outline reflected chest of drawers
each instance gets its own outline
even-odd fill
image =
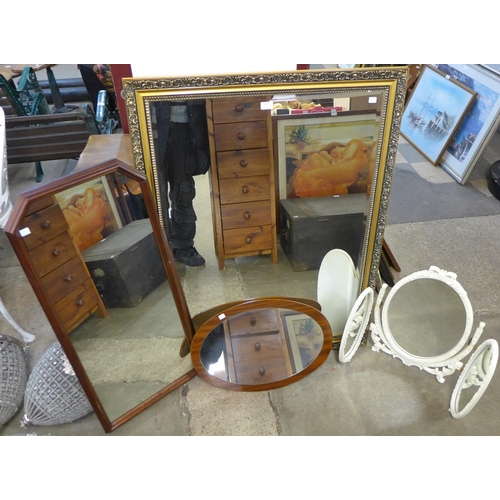
[[[283,379],[291,376],[293,372],[287,347],[280,321],[278,309],[268,308],[241,314],[228,320],[226,327],[226,348],[229,380],[237,384],[250,385],[261,384]]]
[[[212,165],[210,179],[215,246],[220,269],[225,269],[225,259],[253,255],[270,254],[273,263],[277,263],[276,228],[276,218],[271,117],[270,112],[260,109],[264,97],[243,96],[227,98],[215,98],[207,101],[207,112]]]
[[[47,197],[31,207],[21,226],[20,234],[23,238],[24,250],[21,263],[26,272],[31,278],[36,293],[40,301],[48,305],[66,332],[70,332],[91,314],[96,313],[102,317],[107,316],[107,311],[91,278],[86,265],[79,251],[73,242],[68,232],[69,228],[63,213],[59,206],[51,197]]]

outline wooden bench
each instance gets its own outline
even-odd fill
[[[73,158],[77,160],[85,147],[90,136],[99,134],[98,128],[93,111],[89,105],[83,105],[79,110],[63,113],[46,114],[30,116],[6,116],[7,164],[14,164],[36,162],[36,181],[40,182],[43,176],[41,165],[42,161]]]

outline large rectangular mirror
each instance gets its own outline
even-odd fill
[[[189,357],[181,358],[179,350],[184,338],[193,339],[194,329],[175,264],[159,221],[146,177],[135,169],[117,160],[113,160],[77,172],[20,194],[5,230],[49,321],[105,431],[112,431],[196,375]]]
[[[406,93],[407,67],[344,70],[294,71],[277,73],[151,78],[124,78],[124,91],[136,168],[145,173],[153,191],[160,219],[164,224],[166,216],[167,194],[161,166],[156,115],[161,106],[194,100],[204,104],[207,111],[211,158],[210,183],[215,251],[219,258],[219,267],[223,271],[225,258],[259,254],[276,262],[276,248],[279,243],[281,202],[293,197],[290,187],[291,172],[285,167],[291,163],[281,142],[286,141],[287,125],[294,123],[307,127],[324,122],[330,135],[321,138],[323,148],[329,140],[343,142],[344,146],[354,139],[362,143],[367,161],[364,167],[363,180],[340,194],[327,192],[325,198],[339,198],[338,205],[343,194],[348,194],[351,213],[360,214],[352,233],[357,235],[352,256],[358,273],[359,290],[376,284],[390,191],[397,152],[400,124]],[[252,179],[261,189],[264,181],[270,192],[264,197],[271,209],[259,226],[259,244],[248,238],[249,248],[245,254],[231,239],[225,223],[230,219],[231,200],[224,201],[222,191],[228,177],[238,178],[238,174],[221,174],[227,156],[238,157],[239,147],[226,140],[227,133],[239,119],[228,105],[238,100],[243,102],[234,109],[248,111],[247,120],[259,133],[259,141],[247,147],[259,155],[259,168],[265,168]],[[276,111],[280,102],[289,100],[313,102],[323,107],[322,113],[286,114]],[[311,198],[318,198],[317,193],[311,192]],[[305,157],[298,157],[294,160],[302,161]]]

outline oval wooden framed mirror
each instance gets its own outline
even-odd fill
[[[328,321],[314,305],[282,298],[266,298],[246,301],[219,311],[209,319],[198,329],[191,346],[191,355],[196,372],[207,382],[218,387],[235,391],[262,391],[278,388],[301,379],[319,367],[326,359],[331,351],[332,334]]]

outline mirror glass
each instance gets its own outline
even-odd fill
[[[210,319],[199,329],[193,341],[192,348],[193,364],[200,375],[215,385],[235,390],[264,390],[290,383],[302,374],[309,373],[325,360],[331,345],[331,331],[326,320],[318,310],[308,305],[271,299],[257,299],[229,308]]]
[[[359,274],[366,235],[367,219],[371,209],[371,193],[375,170],[379,168],[380,142],[380,118],[385,91],[344,92],[325,94],[304,94],[300,91],[294,92],[295,102],[314,103],[321,109],[329,111],[339,109],[336,113],[276,114],[280,111],[294,111],[288,108],[290,95],[276,92],[271,100],[272,110],[262,106],[261,115],[272,114],[275,146],[278,200],[307,198],[307,204],[317,213],[326,216],[337,215],[351,218],[349,223],[343,230],[342,242],[338,237],[329,250],[335,247],[344,250],[350,255]],[[176,104],[187,102],[181,97],[151,101],[147,105],[148,129],[152,131],[151,163],[155,167],[158,189],[158,209],[161,220],[168,234],[168,201],[167,183],[163,166],[166,149],[166,117],[176,108]],[[197,225],[197,238],[211,240],[213,227]],[[199,114],[205,113],[206,100],[190,100],[191,109],[197,109]],[[296,134],[307,129],[307,134],[296,140]],[[269,96],[262,95],[262,105],[268,103]],[[324,172],[331,170],[332,176],[325,177]],[[369,105],[369,99],[376,103]]]
[[[109,315],[103,319],[93,314],[70,333],[70,339],[95,390],[110,420],[114,420],[141,403],[192,368],[189,357],[179,358],[179,350],[184,334],[175,302],[162,262],[151,224],[143,203],[140,185],[127,176],[115,174],[107,177],[114,192],[122,191],[121,217],[114,219],[121,227],[101,229],[91,247],[85,244],[95,227],[85,213],[101,218],[101,214],[94,213],[93,202],[101,202],[101,197],[86,201],[82,218],[88,226],[83,232],[79,226],[73,234],[73,239],[80,243],[80,249]],[[65,193],[56,196],[70,224],[70,229],[76,227],[73,214],[83,198],[89,189],[78,186],[70,190],[69,196]],[[88,185],[96,184],[93,179]]]
[[[414,356],[429,357],[434,357],[444,354],[456,347],[464,334],[467,322],[467,316],[463,301],[457,291],[441,280],[423,278],[407,282],[393,294],[387,308],[387,325],[393,340],[398,344],[400,348]]]
[[[415,366],[435,376],[438,382],[443,383],[446,377],[463,367],[461,360],[473,350],[486,325],[481,321],[472,334],[474,316],[472,307],[466,291],[458,281],[455,273],[431,265],[429,269],[415,272],[399,280],[390,290],[385,282],[381,287],[377,296],[377,302],[373,312],[373,321],[370,325],[370,332],[373,343],[372,350],[377,352],[381,351],[401,360],[406,366]]]
[[[468,414],[477,403],[486,389],[495,371],[498,359],[498,344],[494,339],[490,339],[481,344],[468,362],[461,375],[458,381],[452,396],[450,410],[452,414],[455,418],[460,418]]]
[[[293,72],[256,75],[242,75],[165,78],[124,78],[124,92],[131,131],[136,168],[146,173],[155,194],[158,212],[163,222],[166,202],[165,184],[161,170],[162,147],[158,139],[158,109],[165,103],[172,103],[190,99],[202,99],[206,102],[237,95],[262,96],[261,113],[272,117],[272,130],[277,221],[279,225],[279,200],[294,198],[331,198],[332,213],[351,216],[356,221],[349,225],[350,234],[344,249],[350,254],[359,273],[359,292],[368,286],[375,287],[389,193],[397,150],[400,114],[404,105],[407,72],[405,68],[369,69]],[[318,170],[325,161],[330,164],[340,161],[339,151],[348,151],[352,154],[348,170],[357,172],[355,177],[342,178],[340,165],[333,176],[317,181]],[[306,128],[311,134],[300,137],[295,133]],[[204,227],[197,230],[212,231],[213,227]]]
[[[116,159],[62,178],[21,194],[18,203],[21,207],[15,213],[6,230],[49,320],[105,430],[110,432],[156,401],[196,375],[189,356],[180,357],[180,348],[184,337],[192,338],[193,334],[190,318],[171,254],[161,230],[146,177]],[[50,235],[42,238],[45,243],[31,251],[26,250],[41,230],[37,227],[48,228]],[[93,307],[95,291],[88,283],[89,275],[103,304]]]

